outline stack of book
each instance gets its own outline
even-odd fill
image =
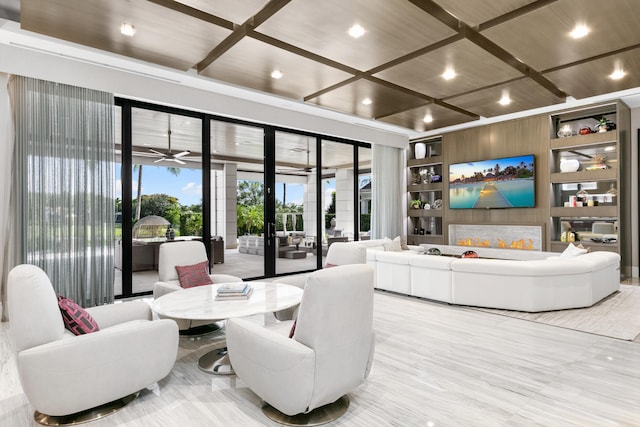
[[[250,298],[253,288],[247,283],[242,282],[238,283],[223,284],[218,287],[216,297],[215,299],[218,301],[237,300],[245,300]]]

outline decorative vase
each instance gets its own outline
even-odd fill
[[[423,143],[416,143],[414,147],[415,153],[415,158],[417,159],[421,159],[425,158],[426,154],[426,145]]]
[[[563,172],[573,172],[577,171],[580,167],[580,162],[576,159],[569,159],[565,160],[561,160],[560,163],[560,171]]]

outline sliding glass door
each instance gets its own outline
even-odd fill
[[[370,151],[367,145],[211,115],[141,102],[118,99],[116,111],[117,192],[114,235],[116,250],[116,297],[127,297],[151,293],[158,276],[158,252],[161,244],[184,240],[199,240],[205,243],[213,273],[233,274],[246,280],[312,271],[322,266],[329,246],[333,241],[366,238],[370,205]]]

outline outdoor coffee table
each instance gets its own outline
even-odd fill
[[[295,286],[284,284],[265,282],[247,282],[253,287],[253,291],[249,299],[224,301],[216,301],[217,288],[224,284],[215,284],[184,289],[164,295],[154,300],[151,306],[153,311],[159,315],[179,319],[193,320],[220,321],[235,317],[242,317],[278,311],[295,306],[301,301],[303,290]],[[198,362],[199,368],[207,373],[226,375],[234,373],[229,363],[226,348],[218,348],[202,356]]]

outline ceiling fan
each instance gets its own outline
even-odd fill
[[[162,156],[153,162],[158,163],[163,161],[174,162],[182,165],[187,164],[181,158],[190,154],[190,150],[186,150],[178,153],[172,153],[171,144],[171,137],[172,133],[171,126],[171,115],[168,115],[168,128],[167,132],[168,142],[168,151],[163,153],[152,148],[149,149],[149,151],[155,154]]]
[[[306,166],[301,167],[301,166],[290,164],[282,164],[281,167],[286,168],[292,169],[292,171],[308,173],[312,173],[315,168],[310,165],[310,152],[309,143],[307,140],[307,145],[306,149],[302,147],[297,147],[290,150],[292,152],[300,152],[298,153],[306,152]]]

